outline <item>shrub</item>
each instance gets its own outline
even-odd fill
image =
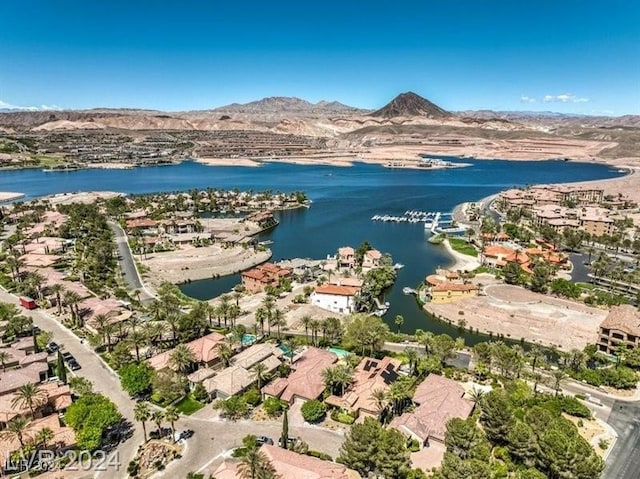
[[[325,418],[326,412],[326,406],[324,403],[317,400],[309,400],[302,405],[301,412],[306,422],[315,423],[319,422]]]
[[[258,405],[261,401],[261,396],[260,392],[256,389],[255,388],[250,390],[243,394],[242,399],[248,404],[252,406],[254,406]]]
[[[333,461],[333,458],[329,455],[325,453],[318,451],[312,450],[308,450],[306,454],[307,455],[328,461]]]
[[[407,447],[407,449],[411,452],[416,452],[420,450],[420,443],[415,439],[411,439],[408,444]]]
[[[349,425],[353,424],[355,422],[355,418],[347,412],[339,409],[334,409],[331,413],[331,419],[338,422]]]
[[[556,399],[559,403],[561,410],[567,414],[577,417],[582,418],[591,418],[591,412],[589,408],[583,404],[577,399],[571,397],[563,396]]]
[[[192,395],[195,400],[202,402],[208,402],[210,398],[209,394],[207,392],[202,383],[197,383],[194,388],[192,392]]]
[[[273,417],[278,416],[281,412],[283,410],[284,406],[282,401],[276,398],[272,397],[268,397],[263,403],[263,407],[265,411],[268,415]]]
[[[139,469],[139,465],[137,461],[133,460],[131,461],[130,461],[127,467],[127,471],[130,477],[135,477],[138,475]]]

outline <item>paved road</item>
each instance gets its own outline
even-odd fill
[[[640,475],[640,401],[636,402],[615,401],[608,422],[618,433],[619,437],[607,460],[607,465],[603,477],[609,479],[637,479]]]
[[[53,333],[54,340],[66,351],[70,352],[78,361],[82,368],[76,372],[77,375],[87,378],[93,383],[95,391],[103,394],[114,402],[125,419],[135,426],[133,411],[134,403],[120,387],[119,380],[117,376],[99,357],[88,344],[84,344],[69,330],[61,325],[57,320],[40,310],[21,310],[22,313],[33,318],[34,323],[42,329]],[[97,474],[93,477],[115,478],[120,477],[127,477],[126,468],[128,463],[134,456],[138,445],[142,443],[143,437],[141,427],[135,427],[132,437],[118,446],[117,451],[121,465],[120,471],[108,470]],[[18,298],[0,289],[0,301],[13,304],[19,305]]]
[[[176,424],[176,430],[191,429],[195,432],[193,437],[187,440],[182,459],[172,462],[162,474],[158,474],[153,477],[177,478],[186,476],[188,472],[205,471],[216,467],[223,459],[223,454],[234,448],[242,445],[242,438],[249,434],[258,435],[264,435],[272,438],[276,443],[281,434],[281,424],[275,421],[265,422],[252,422],[248,421],[230,422],[212,421],[183,417]],[[298,437],[307,442],[312,450],[319,450],[329,454],[335,459],[344,438],[340,433],[314,427],[299,427],[291,426],[288,433],[293,437]],[[208,471],[205,477],[209,475]]]
[[[136,268],[134,259],[129,246],[126,234],[119,224],[111,220],[107,223],[115,235],[119,256],[119,261],[121,269],[124,273],[125,279],[131,290],[140,290],[140,300],[143,302],[153,299],[154,295],[145,286],[140,277]]]

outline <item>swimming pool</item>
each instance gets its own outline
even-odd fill
[[[253,344],[256,340],[257,339],[255,335],[251,334],[244,334],[241,341],[243,346],[247,346]]]
[[[329,347],[328,350],[329,351],[335,354],[340,358],[342,358],[350,354],[350,352],[343,349],[331,347]]]

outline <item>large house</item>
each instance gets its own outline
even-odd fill
[[[219,358],[217,346],[225,340],[225,336],[215,332],[212,333],[185,344],[193,352],[196,359],[196,363],[202,366],[212,367],[219,363]],[[152,357],[148,361],[149,365],[153,368],[158,371],[168,368],[170,365],[170,358],[173,350],[169,350]]]
[[[337,262],[337,266],[340,268],[351,268],[355,267],[356,261],[354,248],[349,246],[345,246],[338,249]]]
[[[390,425],[410,437],[419,441],[421,445],[428,445],[430,441],[436,441],[440,443],[444,443],[447,422],[453,418],[467,419],[475,406],[474,402],[463,398],[465,391],[461,385],[454,381],[438,375],[430,374],[417,388],[412,401],[419,406],[411,412],[407,412],[393,419]]]
[[[291,404],[297,399],[307,400],[316,399],[321,395],[325,388],[322,372],[328,367],[332,366],[338,359],[334,353],[318,348],[310,347],[301,354],[293,358],[292,371],[288,378],[278,378],[262,388],[262,392],[266,396],[276,397]]]
[[[343,396],[330,395],[325,401],[327,404],[344,409],[352,413],[357,417],[365,415],[375,417],[380,413],[375,400],[372,396],[374,391],[379,390],[388,391],[392,382],[397,379],[401,361],[397,359],[389,357],[385,357],[380,360],[368,357],[363,358],[354,371],[354,380]]]
[[[311,295],[311,304],[332,312],[342,314],[349,314],[355,312],[355,297],[361,288],[356,286],[348,286],[340,285],[326,284],[317,287]]]
[[[600,326],[597,345],[599,350],[608,354],[616,354],[619,347],[623,347],[629,349],[640,346],[640,313],[636,307],[629,305],[616,306],[611,308],[609,313]]]
[[[241,276],[242,280],[242,284],[246,290],[252,293],[258,293],[264,291],[267,286],[277,287],[279,285],[281,278],[289,278],[291,275],[291,270],[287,268],[283,268],[273,263],[265,263],[249,270],[242,272]]]
[[[291,451],[275,446],[264,444],[260,449],[274,469],[278,478],[283,479],[361,479],[360,474],[343,465]],[[220,479],[236,479],[241,477],[237,462],[224,461],[213,473],[213,477]]]
[[[428,276],[425,281],[431,302],[437,304],[448,303],[463,299],[474,297],[478,295],[479,290],[478,286],[472,283],[463,281],[457,273],[444,270],[437,270],[436,274]]]
[[[380,262],[382,258],[382,253],[376,249],[372,249],[364,252],[362,267],[363,271],[367,271],[375,268],[380,267]]]
[[[264,343],[266,344],[256,344],[239,353],[232,358],[230,366],[203,380],[203,385],[212,398],[220,398],[225,399],[235,394],[239,394],[247,389],[257,381],[256,373],[252,370],[256,364],[260,363],[265,366],[265,374],[272,374],[280,366],[283,353],[279,348],[272,344]]]

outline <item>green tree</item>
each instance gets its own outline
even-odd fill
[[[29,408],[33,420],[35,416],[35,410],[46,402],[47,396],[45,391],[38,385],[34,383],[28,383],[19,387],[14,393],[11,403],[12,408],[18,409]]]
[[[122,418],[114,403],[104,396],[100,394],[93,393],[82,396],[78,400],[68,407],[65,417],[65,422],[76,432],[77,446],[82,449],[94,450],[100,447],[102,438],[104,433],[108,428],[121,422]]]
[[[178,411],[175,406],[168,406],[165,411],[165,420],[169,422],[171,427],[172,436],[175,440],[175,422],[179,420],[180,415]]]
[[[353,314],[346,318],[346,325],[343,340],[346,347],[356,349],[361,351],[363,356],[368,349],[370,355],[373,355],[374,351],[380,351],[389,332],[388,326],[378,317],[365,314]]]
[[[146,422],[151,418],[151,411],[148,403],[144,402],[137,402],[134,408],[134,416],[135,420],[140,421],[143,429],[144,439],[145,443],[147,440]]]
[[[133,397],[150,390],[152,383],[152,379],[153,375],[151,367],[146,363],[137,364],[133,363],[122,367],[118,372],[120,376],[120,382],[123,389]]]
[[[62,355],[61,351],[59,349],[57,353],[56,368],[56,374],[58,377],[60,381],[62,381],[65,385],[67,382],[67,372]]]
[[[93,393],[93,383],[89,380],[82,377],[77,376],[73,377],[69,380],[69,385],[71,389],[75,395],[80,396]]]
[[[241,479],[276,479],[279,477],[274,468],[265,454],[259,450],[255,436],[249,436],[253,439],[250,441],[243,440],[243,444],[249,444],[245,446],[245,451],[238,467]]]
[[[477,427],[473,418],[466,419],[454,418],[447,423],[447,430],[445,436],[445,444],[447,451],[454,454],[461,459],[465,459],[470,458],[474,450],[486,442],[485,437],[481,430]]]
[[[531,427],[522,421],[517,421],[510,429],[507,436],[507,440],[510,454],[520,462],[528,467],[534,467],[538,454],[536,435]]]
[[[523,272],[521,266],[516,262],[508,262],[502,269],[502,274],[504,278],[504,281],[508,284],[516,285],[521,284],[522,280],[521,280]]]
[[[513,408],[505,392],[501,390],[495,390],[483,396],[480,402],[481,416],[481,420],[486,434],[489,440],[494,443],[501,444],[505,442],[510,428],[513,422]]]
[[[431,353],[436,357],[437,357],[443,367],[446,365],[446,361],[453,358],[457,357],[456,345],[455,341],[451,337],[446,334],[442,334],[433,337],[431,348]]]
[[[36,444],[40,445],[43,449],[47,449],[48,444],[54,439],[55,435],[53,430],[48,427],[44,427],[40,429],[36,435],[35,440]]]
[[[287,449],[288,449],[289,439],[288,416],[287,409],[285,409],[283,413],[283,420],[281,438],[280,444],[282,448]]]
[[[314,399],[307,401],[302,405],[301,410],[302,415],[305,421],[312,423],[316,423],[321,421],[325,417],[326,413],[326,405],[322,402]]]
[[[545,292],[548,284],[549,283],[549,279],[552,273],[550,268],[546,265],[542,263],[538,263],[532,270],[531,281],[531,289],[536,292]]]
[[[379,422],[372,418],[366,418],[363,422],[352,426],[341,447],[338,461],[348,467],[357,471],[364,477],[375,474],[385,477],[403,478],[409,473],[410,467],[409,451],[405,447],[406,439],[400,432],[394,429],[385,429]]]
[[[396,315],[396,317],[394,319],[394,324],[396,325],[397,329],[397,333],[400,333],[400,329],[401,327],[404,323],[404,319],[402,315]]]
[[[10,441],[17,439],[22,448],[24,445],[24,436],[29,425],[29,421],[23,416],[17,416],[8,422],[5,430],[0,432],[0,438]]]
[[[188,371],[191,366],[196,362],[196,358],[194,353],[189,347],[184,344],[180,344],[174,348],[170,355],[169,361],[173,368],[178,372],[184,374]]]
[[[248,410],[246,402],[237,396],[232,396],[225,400],[219,400],[214,403],[214,407],[220,409],[223,415],[228,418],[234,421],[243,417],[247,414]]]

